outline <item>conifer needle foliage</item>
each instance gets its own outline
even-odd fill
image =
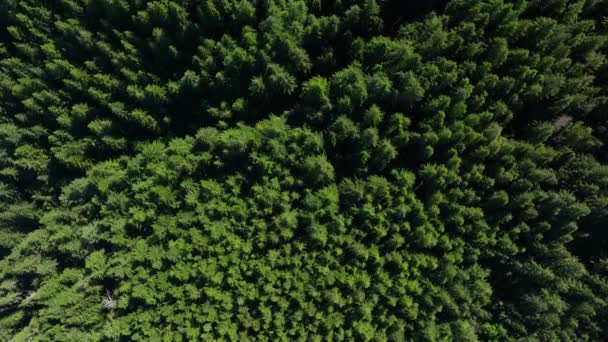
[[[442,1],[356,0],[5,0],[0,2],[0,340],[26,341],[608,341],[608,5],[603,0],[456,0]]]

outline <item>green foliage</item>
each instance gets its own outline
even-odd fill
[[[76,341],[156,340],[251,341],[444,341],[596,341],[608,339],[608,156],[607,29],[605,2],[576,0],[324,1],[129,0],[45,1],[0,1],[0,338],[5,340]]]

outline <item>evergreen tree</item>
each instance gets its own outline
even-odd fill
[[[4,1],[0,5],[0,337],[7,340],[98,341],[132,340],[345,341],[513,341],[598,341],[608,339],[608,181],[607,2],[596,0],[456,0],[442,1],[206,0],[98,0]]]

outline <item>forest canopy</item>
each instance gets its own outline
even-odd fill
[[[0,0],[0,340],[26,341],[605,341],[608,335],[608,2],[600,0],[255,0]]]

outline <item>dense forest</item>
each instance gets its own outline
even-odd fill
[[[608,333],[608,1],[597,0],[0,0],[0,341],[607,341]]]

